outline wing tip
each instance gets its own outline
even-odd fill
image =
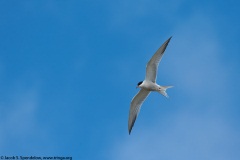
[[[167,43],[170,41],[173,36],[170,36],[170,38],[168,38]]]
[[[131,134],[131,130],[129,130],[129,136]]]
[[[130,126],[129,125],[128,130],[129,136],[131,134],[132,126]]]
[[[132,123],[129,123],[128,128],[129,135],[130,135],[135,122],[136,118],[137,117],[133,118],[134,119],[130,122]]]

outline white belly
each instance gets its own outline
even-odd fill
[[[143,81],[143,82],[140,86],[141,88],[152,91],[159,91],[160,86],[155,83],[154,83],[150,81]]]

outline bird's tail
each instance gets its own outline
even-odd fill
[[[169,97],[166,92],[166,91],[168,88],[172,88],[174,86],[161,86],[161,90],[157,91],[160,93],[164,96],[168,98]]]

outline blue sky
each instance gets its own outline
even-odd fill
[[[240,78],[239,69],[240,49],[239,44],[240,30],[239,17],[240,13],[239,8],[240,2],[231,0],[225,1],[206,1],[172,0],[168,1],[146,0],[136,1],[132,0],[72,1],[24,1],[0,1],[0,131],[0,155],[71,156],[75,159],[108,160],[176,159],[183,160],[189,159],[236,160],[240,159],[240,131],[239,84]],[[162,43],[171,36],[173,37],[159,66],[157,82],[161,85],[174,85],[175,87],[168,90],[169,100],[157,93],[151,93],[143,105],[141,111],[130,136],[128,134],[127,126],[129,107],[132,97],[139,91],[135,89],[137,83],[145,78],[145,67],[147,62]]]

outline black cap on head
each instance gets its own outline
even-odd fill
[[[137,85],[138,86],[142,84],[143,82],[144,81],[140,81]]]

